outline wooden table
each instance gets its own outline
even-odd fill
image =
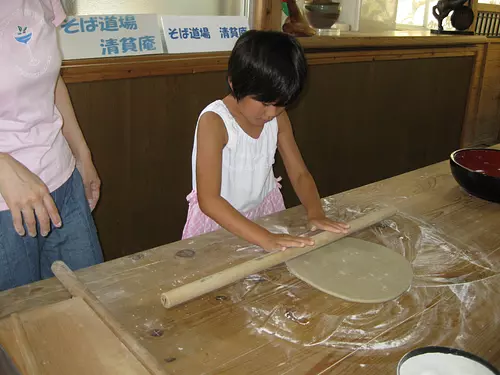
[[[398,361],[407,352],[417,347],[429,345],[453,346],[480,355],[500,368],[500,205],[470,197],[459,188],[450,174],[448,163],[445,162],[327,198],[324,203],[331,216],[345,219],[378,205],[395,204],[402,213],[356,236],[385,244],[411,259],[416,276],[412,288],[397,300],[382,304],[349,303],[325,294],[292,277],[283,265],[246,279],[229,287],[170,310],[164,309],[159,302],[161,292],[259,255],[257,250],[224,232],[206,235],[192,240],[177,242],[83,270],[76,273],[121,322],[174,374],[395,374]],[[0,298],[0,316],[66,299],[70,297],[55,278],[1,293]],[[271,228],[287,228],[292,233],[305,232],[304,217],[302,208],[295,208],[263,220],[263,224]]]

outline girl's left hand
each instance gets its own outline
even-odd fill
[[[333,221],[325,217],[320,218],[314,218],[309,220],[309,225],[311,230],[316,230],[318,229],[331,232],[338,233],[348,233],[349,225],[344,223],[338,222]]]
[[[77,160],[76,166],[82,177],[83,182],[85,190],[85,194],[89,204],[91,211],[93,211],[97,204],[100,196],[101,181],[94,165],[90,157],[83,160]]]

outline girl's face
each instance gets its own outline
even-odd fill
[[[270,103],[263,103],[252,98],[247,96],[238,102],[238,106],[241,113],[247,120],[250,124],[255,126],[262,127],[267,122],[280,115],[286,109],[283,107],[278,107]]]

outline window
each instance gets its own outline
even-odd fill
[[[437,29],[438,24],[432,12],[432,8],[437,2],[437,0],[398,0],[396,23],[401,28],[408,27],[420,27],[432,29]],[[443,22],[444,29],[454,30],[451,24],[450,17],[447,17]],[[500,5],[500,0],[479,0],[478,3],[491,4],[496,4]],[[475,16],[478,16],[477,11]]]
[[[222,0],[184,0],[180,1],[164,0],[110,0],[106,1],[100,0],[62,0],[62,4],[68,15],[120,14],[158,14],[181,15],[208,15],[212,16],[221,15],[226,15],[235,16],[244,15],[248,16],[248,6],[249,0],[230,1]]]
[[[437,0],[399,0],[398,5],[396,19],[396,23],[401,29],[405,26],[426,28],[431,29],[437,29],[438,25],[437,19],[433,16],[432,7],[437,4]],[[447,17],[443,22],[444,29],[454,29],[451,24],[450,17]]]

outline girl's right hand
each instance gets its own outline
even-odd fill
[[[269,233],[261,245],[263,249],[269,252],[278,250],[283,251],[291,247],[301,247],[310,246],[314,245],[314,240],[310,238],[306,237],[298,237],[285,234],[279,234]]]
[[[37,233],[36,225],[37,219],[40,226],[41,235],[46,236],[49,232],[51,228],[51,222],[57,227],[61,227],[61,219],[59,213],[47,187],[40,178],[27,169],[26,167],[7,154],[0,154],[0,192],[11,212],[14,227],[17,233],[21,236],[25,236],[25,230],[23,224],[23,218],[30,236],[35,237]]]

